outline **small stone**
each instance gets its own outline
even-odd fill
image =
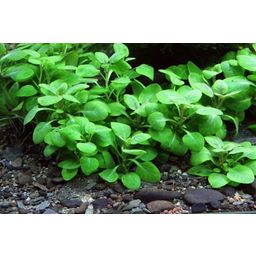
[[[185,193],[184,198],[186,202],[192,205],[201,203],[204,204],[209,203],[215,201],[223,201],[224,199],[224,195],[221,193],[212,189],[207,189],[202,188],[198,189],[187,189]]]
[[[53,183],[57,183],[58,184],[67,182],[60,176],[58,177],[52,177],[51,180]]]
[[[11,161],[10,160],[10,164],[13,168],[17,169],[21,167],[22,167],[22,158],[20,157],[16,158],[15,160]]]
[[[6,147],[6,149],[2,152],[4,153],[2,153],[5,159],[9,161],[13,161],[17,158],[23,155],[22,148],[23,147]]]
[[[131,213],[134,214],[144,214],[144,212],[141,208],[137,207],[132,209],[131,208]]]
[[[233,187],[231,187],[227,186],[222,189],[223,194],[225,194],[227,196],[231,197],[235,195],[236,191]]]
[[[24,173],[19,173],[17,177],[17,183],[21,185],[25,185],[31,183],[32,181],[32,179],[31,175],[23,174]]]
[[[168,180],[169,176],[169,173],[167,172],[163,172],[161,176],[161,179],[164,181]]]
[[[103,198],[99,198],[92,202],[92,205],[96,208],[102,208],[107,207],[107,205],[111,204],[111,201],[109,199]]]
[[[256,180],[251,184],[241,185],[241,188],[244,192],[253,196],[256,197]]]
[[[148,210],[152,213],[159,213],[164,210],[169,210],[174,208],[175,206],[171,202],[164,200],[154,200],[156,201],[149,202],[147,205]]]
[[[141,200],[139,199],[135,199],[137,200],[133,200],[128,203],[128,205],[126,205],[123,209],[123,211],[127,211],[132,209],[133,208],[139,207],[139,206],[141,202]]]
[[[121,196],[117,194],[111,194],[110,197],[111,199],[116,200],[120,200],[121,198]]]
[[[125,188],[119,183],[115,183],[112,188],[114,188],[112,189],[119,193],[123,193],[125,190]]]
[[[210,208],[213,209],[220,209],[221,208],[221,204],[220,201],[211,201],[209,204]]]
[[[42,211],[46,209],[46,208],[50,206],[50,203],[47,201],[45,201],[36,206],[36,211]]]
[[[86,209],[87,209],[88,205],[88,203],[82,203],[80,206],[74,209],[74,213],[77,214],[84,214]]]
[[[0,202],[0,208],[8,208],[10,206],[10,202],[6,201],[2,202]]]
[[[129,202],[133,200],[133,195],[129,194],[124,194],[122,197],[123,201],[125,202]]]
[[[57,212],[56,212],[52,209],[51,208],[47,208],[43,213],[44,214],[57,214]]]
[[[94,182],[89,185],[91,186],[88,185],[86,189],[89,189],[87,190],[94,188],[96,190],[102,190],[106,188],[107,186],[107,184],[105,183],[98,183],[98,184],[95,182]]]
[[[174,191],[168,191],[160,189],[156,189],[146,188],[141,190],[135,194],[134,199],[139,199],[144,202],[146,203],[149,202],[156,200],[171,200],[175,198],[181,198],[182,196],[182,194],[178,192]]]
[[[232,205],[238,206],[243,204],[245,202],[240,201],[236,201],[232,203],[234,204]]]
[[[202,203],[195,203],[197,204],[193,204],[191,208],[191,212],[194,213],[201,213],[206,211],[206,205]]]
[[[103,195],[108,197],[109,196],[113,193],[115,192],[111,189],[109,188],[105,190],[103,194]]]
[[[94,212],[94,210],[93,205],[89,205],[86,210],[85,213],[86,214],[93,214]]]
[[[78,199],[64,199],[59,202],[64,206],[68,207],[69,208],[74,208],[78,207],[83,203],[82,200]]]
[[[26,209],[22,201],[17,201],[17,206],[20,214],[26,214],[30,211],[27,209]]]
[[[249,200],[253,198],[250,194],[242,194],[241,197],[242,198],[246,200],[248,200],[249,198]]]
[[[35,185],[35,187],[47,192],[48,190],[49,189],[45,186],[37,182],[34,182],[32,183],[34,187]]]
[[[30,193],[29,196],[31,199],[34,199],[39,197],[40,196],[38,191],[37,191]]]

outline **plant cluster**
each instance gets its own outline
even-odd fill
[[[80,170],[87,176],[97,172],[102,179],[111,183],[119,180],[130,190],[139,189],[142,180],[146,182],[160,182],[161,173],[153,161],[160,160],[164,161],[170,153],[183,157],[190,150],[192,167],[189,173],[201,176],[207,176],[210,184],[215,188],[230,185],[235,186],[241,183],[253,183],[256,172],[256,148],[248,142],[238,143],[223,141],[227,133],[227,122],[233,123],[237,134],[239,127],[239,123],[244,120],[245,112],[254,103],[256,74],[256,58],[255,49],[245,48],[236,52],[229,52],[220,63],[202,70],[192,62],[159,70],[168,80],[166,86],[154,82],[154,68],[144,63],[134,68],[130,63],[134,58],[129,57],[129,49],[123,44],[113,44],[113,54],[107,55],[104,51],[91,50],[91,44],[19,44],[15,49],[7,53],[2,44],[0,48],[0,70],[1,74],[0,85],[0,113],[3,117],[0,121],[4,123],[12,117],[23,119],[24,124],[34,123],[33,140],[35,144],[45,144],[44,155],[48,157],[55,154],[64,180],[71,180]]]

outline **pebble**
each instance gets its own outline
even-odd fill
[[[150,202],[156,200],[171,200],[175,198],[181,198],[182,196],[183,195],[179,192],[173,191],[168,191],[160,189],[152,189],[148,188],[146,189],[142,189],[134,195],[134,199],[139,199],[145,203]]]
[[[20,157],[18,157],[14,160],[9,162],[11,166],[15,169],[17,169],[21,167],[22,167],[22,158]]]
[[[10,202],[6,201],[2,201],[4,202],[0,202],[0,208],[8,208],[10,206]]]
[[[206,211],[206,205],[202,203],[195,203],[197,204],[193,204],[191,208],[191,212],[194,213],[201,213]]]
[[[99,198],[92,202],[92,205],[96,208],[101,208],[108,207],[106,206],[112,203],[111,200],[104,198]]]
[[[240,201],[237,201],[233,202],[233,205],[237,206],[240,205],[241,205],[245,202]]]
[[[202,188],[198,189],[187,189],[185,193],[184,198],[186,202],[192,205],[201,203],[204,204],[209,203],[213,201],[223,201],[224,199],[224,195],[218,191],[211,189],[205,189]]]
[[[74,208],[78,207],[83,203],[81,199],[62,199],[64,200],[60,200],[60,203],[64,206],[70,208]]]
[[[225,194],[225,195],[230,197],[235,196],[233,195],[237,192],[236,191],[233,187],[226,186],[228,187],[224,187],[222,190],[223,194]]]
[[[210,208],[213,209],[220,209],[221,208],[221,204],[220,201],[211,201],[209,204]]]
[[[140,206],[141,200],[140,199],[136,199],[131,201],[126,205],[124,206],[123,211],[127,211]]]
[[[252,184],[242,185],[241,188],[244,192],[253,196],[256,197],[256,179]]]
[[[168,201],[164,200],[154,200],[156,201],[149,202],[147,205],[148,210],[152,213],[159,213],[164,210],[169,210],[174,208],[175,207],[174,204]]]
[[[17,183],[21,185],[25,185],[30,183],[32,182],[32,178],[31,175],[20,173],[19,173],[17,177]]]
[[[86,209],[87,209],[88,205],[88,203],[82,203],[80,206],[74,209],[74,213],[77,214],[84,214]]]
[[[30,210],[26,209],[22,201],[17,201],[17,207],[19,211],[20,214],[27,214],[29,211]]]
[[[85,214],[93,214],[94,212],[94,210],[93,205],[90,204],[87,208],[85,212]]]
[[[45,214],[57,214],[57,212],[50,208],[48,208],[42,213]]]
[[[42,211],[49,207],[50,205],[51,204],[47,201],[45,201],[36,206],[36,211]]]
[[[137,207],[136,208],[132,208],[130,212],[133,214],[144,214],[144,212],[141,208]]]
[[[112,186],[113,190],[114,190],[119,193],[123,193],[125,190],[125,189],[120,183],[116,183]]]

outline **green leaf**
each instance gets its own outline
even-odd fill
[[[1,58],[1,60],[16,61],[18,61],[25,58],[26,56],[27,58],[27,53],[25,51],[21,50],[14,50],[12,51],[11,51],[7,54]]]
[[[58,150],[58,147],[50,145],[46,145],[46,147],[44,149],[43,153],[45,157],[49,157],[50,156]]]
[[[29,97],[34,95],[37,94],[37,90],[31,85],[26,85],[22,87],[21,87],[16,94],[17,97]]]
[[[47,133],[44,138],[44,142],[50,145],[58,147],[63,147],[66,143],[57,129],[53,130]]]
[[[156,96],[159,101],[164,104],[178,104],[176,105],[184,104],[188,104],[187,100],[182,95],[177,92],[173,90],[163,90],[159,92],[158,92]]]
[[[65,94],[64,93],[63,97],[65,100],[76,103],[80,103],[78,99],[77,101],[77,98],[71,95]]]
[[[38,123],[33,132],[33,142],[36,144],[38,144],[44,141],[44,138],[48,132],[50,132],[52,128],[51,124],[48,122],[41,122],[39,123]]]
[[[129,54],[129,50],[127,46],[121,43],[115,43],[113,47],[115,52],[110,58],[110,62],[113,63],[115,63],[124,58],[128,56]]]
[[[76,71],[76,75],[83,77],[93,77],[97,76],[100,72],[96,67],[90,64],[84,64],[86,65],[81,65],[77,67]]]
[[[122,147],[122,152],[127,154],[139,156],[143,155],[147,152],[146,151],[139,149],[126,149]]]
[[[116,171],[117,169],[117,167],[109,169],[106,169],[103,171],[99,173],[99,176],[104,180],[110,183],[116,182],[117,181],[119,177]]]
[[[112,145],[115,143],[115,136],[111,129],[107,127],[103,126],[101,126],[97,125],[95,131],[94,135],[93,136],[94,143],[98,145],[98,146],[105,147]]]
[[[64,180],[68,181],[72,179],[77,175],[78,171],[78,169],[62,169],[61,173]]]
[[[43,106],[49,106],[57,103],[61,101],[62,99],[62,97],[60,96],[43,96],[38,98],[38,103]]]
[[[256,56],[242,55],[238,55],[237,57],[239,65],[245,69],[251,71],[255,72],[256,70]]]
[[[198,125],[199,125],[199,130],[201,134],[207,136],[207,135],[211,135],[216,134],[223,125],[222,119],[218,116],[214,115],[211,115],[207,116],[201,116],[204,117],[200,121]]]
[[[71,140],[72,141],[81,140],[81,138],[82,134],[81,134],[79,125],[73,124],[75,125],[69,125],[60,129],[59,130],[60,134],[67,139]]]
[[[94,101],[87,102],[84,107],[83,112],[88,119],[93,122],[97,121],[101,121],[106,119],[107,118],[110,111],[110,110],[108,106],[105,102],[98,100],[92,100]]]
[[[118,77],[120,78],[116,78],[116,79],[111,81],[110,86],[112,88],[119,91],[124,89],[125,88],[130,84],[131,80],[130,81],[129,77]]]
[[[188,171],[189,174],[203,177],[208,177],[212,172],[212,170],[208,167],[203,165],[199,165],[197,166],[191,167]]]
[[[161,143],[161,145],[166,145],[168,146],[170,141],[172,140],[174,135],[173,131],[169,128],[165,127],[162,131],[158,131],[151,129],[150,128],[149,133],[153,139],[154,140]]]
[[[86,154],[87,156],[91,156],[96,154],[97,152],[97,147],[94,143],[88,142],[86,143],[77,143],[76,147],[82,152]]]
[[[121,123],[115,122],[111,122],[111,127],[115,135],[119,137],[121,139],[125,141],[131,134],[131,129],[129,125]]]
[[[197,109],[196,113],[200,115],[204,115],[209,116],[213,115],[217,116],[219,115],[223,115],[223,112],[220,110],[216,108],[211,107],[207,107],[201,106]]]
[[[104,162],[106,168],[113,168],[115,167],[115,163],[113,158],[111,154],[107,151],[103,151],[101,152]]]
[[[80,158],[81,169],[83,173],[87,176],[90,175],[96,171],[97,171],[98,167],[99,167],[99,163],[98,159],[93,157],[88,157],[84,156]]]
[[[161,91],[161,86],[159,84],[153,83],[155,84],[150,84],[149,86],[145,87],[140,94],[138,99],[140,103],[153,102],[157,102],[157,99],[156,94]]]
[[[207,143],[211,146],[216,149],[220,149],[223,148],[224,145],[222,140],[220,138],[213,136],[206,136],[205,139]]]
[[[104,64],[108,63],[109,59],[107,55],[105,53],[101,52],[96,52],[95,55],[96,59],[102,64]]]
[[[79,167],[80,165],[79,161],[72,159],[69,159],[59,162],[58,167],[69,170],[71,169],[75,169]]]
[[[211,87],[205,83],[193,83],[193,86],[191,83],[191,87],[194,89],[196,89],[200,91],[204,94],[209,97],[213,97],[214,95],[213,91]]]
[[[149,124],[150,124],[152,128],[159,131],[163,130],[166,124],[166,119],[164,115],[160,112],[153,112],[155,113],[151,113],[148,117],[147,120]]]
[[[136,134],[131,137],[131,141],[129,142],[133,145],[138,144],[140,144],[146,141],[151,138],[151,135],[150,135],[146,133],[139,133],[137,134]]]
[[[146,64],[142,64],[139,66],[135,68],[137,69],[135,69],[138,74],[148,77],[151,80],[155,79],[154,78],[154,68]]]
[[[244,74],[244,71],[242,67],[241,66],[237,66],[231,65],[230,61],[228,60],[226,61],[221,62],[221,70],[223,71],[224,75],[226,78],[234,76],[239,76]]]
[[[125,113],[126,108],[125,106],[118,102],[113,102],[109,104],[108,105],[108,106],[110,110],[110,115],[113,116],[119,116],[126,113],[126,111]]]
[[[38,112],[44,110],[49,110],[46,108],[38,108],[38,106],[36,106],[32,108],[26,115],[24,119],[23,124],[25,125],[33,120],[33,119]]]
[[[157,157],[158,155],[158,154],[157,150],[153,147],[147,146],[149,147],[143,147],[143,150],[147,153],[145,153],[137,158],[140,159],[143,161],[147,162],[151,161]]]
[[[169,69],[169,68],[165,70],[161,69],[158,71],[167,75],[167,79],[173,83],[174,85],[178,85],[179,86],[184,84],[184,80],[183,82],[180,77],[173,72]]]
[[[185,145],[191,150],[197,152],[202,150],[204,146],[204,138],[200,133],[196,132],[187,132],[187,134],[183,136],[182,140]]]
[[[200,165],[205,162],[208,161],[212,161],[212,157],[210,151],[206,148],[204,147],[201,151],[197,152],[192,152],[191,157],[191,164],[194,166]]]
[[[216,80],[213,85],[212,88],[214,92],[215,93],[216,93],[220,95],[225,95],[228,91],[228,84],[223,80]]]
[[[253,172],[256,177],[256,160],[253,160],[248,162],[244,165],[250,168]]]
[[[15,65],[8,68],[4,70],[4,75],[10,77],[15,81],[18,82],[22,82],[26,81],[30,79],[34,76],[35,73],[33,68],[28,64],[21,64],[19,65]]]
[[[179,135],[175,134],[174,134],[170,141],[166,141],[166,143],[161,146],[166,147],[171,151],[171,152],[178,156],[184,156],[187,152],[188,148],[184,143]]]
[[[180,87],[177,91],[179,93],[183,96],[185,97],[185,98],[188,102],[189,103],[196,103],[201,99],[202,95],[201,91],[197,89],[194,89],[188,86],[184,86]]]
[[[160,182],[161,175],[159,170],[153,163],[149,162],[146,162],[142,163],[137,163],[136,172],[140,177],[143,181],[147,182],[154,183]]]
[[[129,108],[133,110],[137,110],[135,109],[139,108],[140,104],[138,100],[135,96],[127,94],[125,94],[124,97],[124,101]]]
[[[189,60],[187,65],[189,73],[192,73],[202,75],[202,72],[200,68],[192,62],[190,61]]]
[[[234,167],[229,169],[229,171],[227,174],[228,179],[230,179],[230,180],[238,183],[247,184],[253,183],[254,179],[254,174],[252,170],[248,167],[240,164],[238,164]]]
[[[220,188],[228,184],[230,181],[227,177],[226,175],[219,173],[211,173],[208,178],[208,181],[213,188]]]
[[[140,188],[141,182],[140,176],[138,174],[130,172],[131,173],[127,173],[122,176],[121,180],[124,186],[128,188],[130,190],[136,190]]]

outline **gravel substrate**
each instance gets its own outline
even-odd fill
[[[160,184],[153,184],[143,183],[141,189],[135,192],[131,192],[126,189],[119,183],[109,185],[104,182],[94,175],[89,178],[79,174],[73,181],[66,182],[61,178],[59,169],[56,167],[56,163],[51,159],[47,159],[42,155],[40,147],[34,145],[30,142],[26,142],[21,145],[17,141],[14,143],[9,140],[8,136],[12,131],[8,128],[1,128],[0,151],[0,213],[7,214],[14,214],[18,213],[25,214],[29,213],[38,214],[90,214],[94,213],[105,214],[142,214],[159,213],[163,214],[214,213],[255,213],[256,209],[256,183],[234,189],[229,187],[219,190],[215,190],[211,189],[207,182],[206,178],[195,177],[187,174],[186,171],[189,167],[186,159],[181,160],[171,155],[168,164],[164,164],[159,167],[162,173],[162,178]]]

